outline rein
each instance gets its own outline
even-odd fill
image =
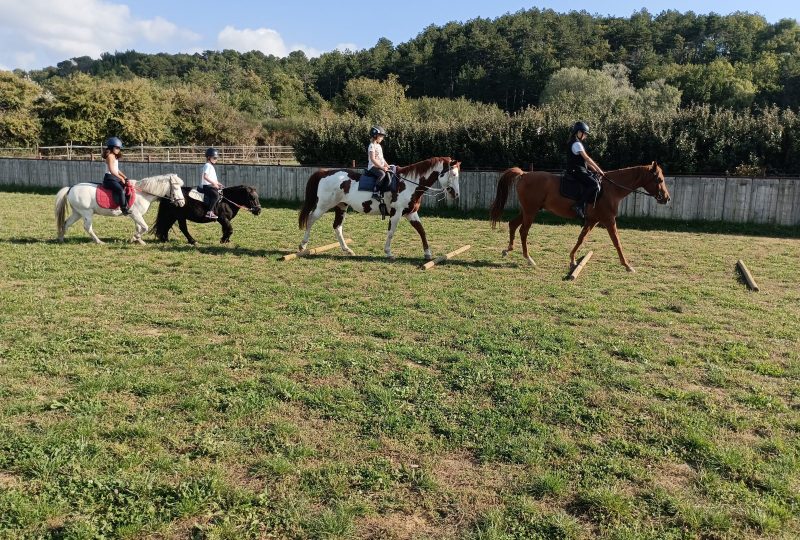
[[[431,196],[435,196],[437,201],[441,199],[439,198],[442,196],[446,197],[446,188],[434,188],[433,185],[427,186],[422,185],[418,182],[413,181],[401,175],[397,172],[391,173],[400,180],[401,180],[425,189],[423,196],[429,195]],[[440,175],[434,183],[440,181],[441,175]]]
[[[225,196],[224,193],[220,193],[220,197],[232,205],[237,207],[241,210],[245,210],[250,212],[252,213],[255,209],[261,207],[249,207],[242,205],[239,204],[233,201]]]
[[[649,193],[645,191],[642,191],[638,188],[630,188],[617,183],[610,179],[607,175],[603,175],[601,178],[618,187],[626,190],[632,193],[640,194],[657,199],[658,201],[658,197]]]

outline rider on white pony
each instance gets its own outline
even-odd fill
[[[123,145],[122,141],[117,137],[111,137],[106,142],[106,147],[101,154],[106,164],[106,169],[102,185],[112,192],[115,202],[118,204],[123,215],[128,215],[129,211],[127,197],[125,190],[128,183],[128,179],[119,169],[118,161],[122,156],[121,152]]]

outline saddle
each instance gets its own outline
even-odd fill
[[[101,185],[99,185],[96,191],[96,201],[99,207],[106,209],[117,209],[121,206],[114,200],[113,192]],[[129,208],[132,207],[136,197],[136,192],[132,182],[130,182],[124,187],[127,198]]]
[[[365,169],[358,181],[358,191],[367,191],[371,192],[375,190],[377,180],[369,170]],[[387,191],[395,192],[397,188],[398,182],[397,176],[391,171],[387,173],[390,178],[387,189],[381,189],[381,193],[385,193]]]
[[[561,196],[573,200],[581,200],[584,192],[587,189],[581,181],[571,175],[568,171],[564,171],[561,178],[559,190]],[[599,200],[603,193],[602,184],[597,199]]]
[[[198,201],[201,202],[205,203],[205,194],[200,192],[197,188],[192,188],[188,193],[187,195],[188,197]]]
[[[205,193],[200,191],[196,187],[191,189],[188,193],[188,197],[198,201],[202,203],[208,208],[210,204],[208,197]],[[220,189],[220,194],[222,193]]]

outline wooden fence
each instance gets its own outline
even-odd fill
[[[798,226],[800,222],[800,178],[686,177],[667,177],[667,184],[673,200],[667,205],[658,205],[652,198],[634,194],[624,198],[619,215],[680,220],[701,220]],[[101,181],[104,168],[103,162],[56,160],[39,160],[0,158],[0,185],[32,187],[59,187],[87,181]],[[232,164],[217,166],[218,176],[224,185],[248,184],[255,187],[262,198],[289,201],[301,201],[304,197],[306,180],[318,167],[304,167]],[[490,171],[462,171],[460,178],[461,198],[455,203],[461,210],[488,209],[494,198],[499,173]],[[142,162],[124,161],[121,167],[131,178],[140,178],[173,172],[179,175],[187,185],[198,185],[200,180],[200,168],[199,164]],[[518,208],[517,196],[512,194],[507,207]],[[423,203],[426,208],[442,204],[426,198]]]
[[[232,163],[263,164],[270,165],[292,165],[296,163],[293,146],[222,146],[216,147],[220,155],[219,164]],[[123,150],[125,161],[195,163],[205,163],[206,146],[140,146],[127,147]],[[45,146],[26,148],[0,148],[0,157],[19,157],[35,159],[74,160],[101,160],[103,146],[63,145],[65,146]]]

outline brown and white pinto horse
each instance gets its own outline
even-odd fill
[[[528,253],[527,234],[539,209],[545,209],[556,215],[567,218],[577,217],[572,207],[574,201],[560,195],[560,175],[539,171],[525,173],[519,167],[503,171],[498,183],[496,197],[491,208],[491,221],[493,229],[499,221],[506,203],[511,184],[517,180],[516,188],[522,209],[521,213],[509,222],[509,244],[502,256],[507,255],[514,247],[515,231],[519,226],[524,258],[532,265],[536,265]],[[619,256],[619,260],[630,273],[635,271],[624,256],[618,234],[616,219],[620,202],[629,194],[643,187],[645,194],[653,197],[661,204],[665,204],[671,199],[661,168],[655,161],[649,164],[606,172],[603,182],[603,194],[594,205],[587,205],[586,220],[576,243],[570,254],[570,264],[573,268],[576,263],[576,254],[588,234],[598,223],[606,228]]]
[[[353,255],[353,251],[346,245],[342,229],[346,211],[349,206],[358,212],[380,216],[379,203],[372,198],[372,191],[358,191],[358,181],[362,173],[345,169],[327,170],[323,169],[312,174],[307,182],[305,200],[298,219],[299,228],[306,231],[299,248],[303,252],[307,247],[312,226],[320,217],[331,209],[335,211],[333,227],[343,252]],[[418,212],[424,195],[438,181],[442,189],[449,197],[459,198],[459,173],[460,163],[448,157],[435,157],[404,167],[396,167],[399,178],[396,196],[388,192],[384,195],[390,217],[389,228],[384,248],[387,257],[394,258],[391,251],[391,241],[401,218],[405,217],[417,231],[421,237],[425,258],[429,260],[433,258]]]

